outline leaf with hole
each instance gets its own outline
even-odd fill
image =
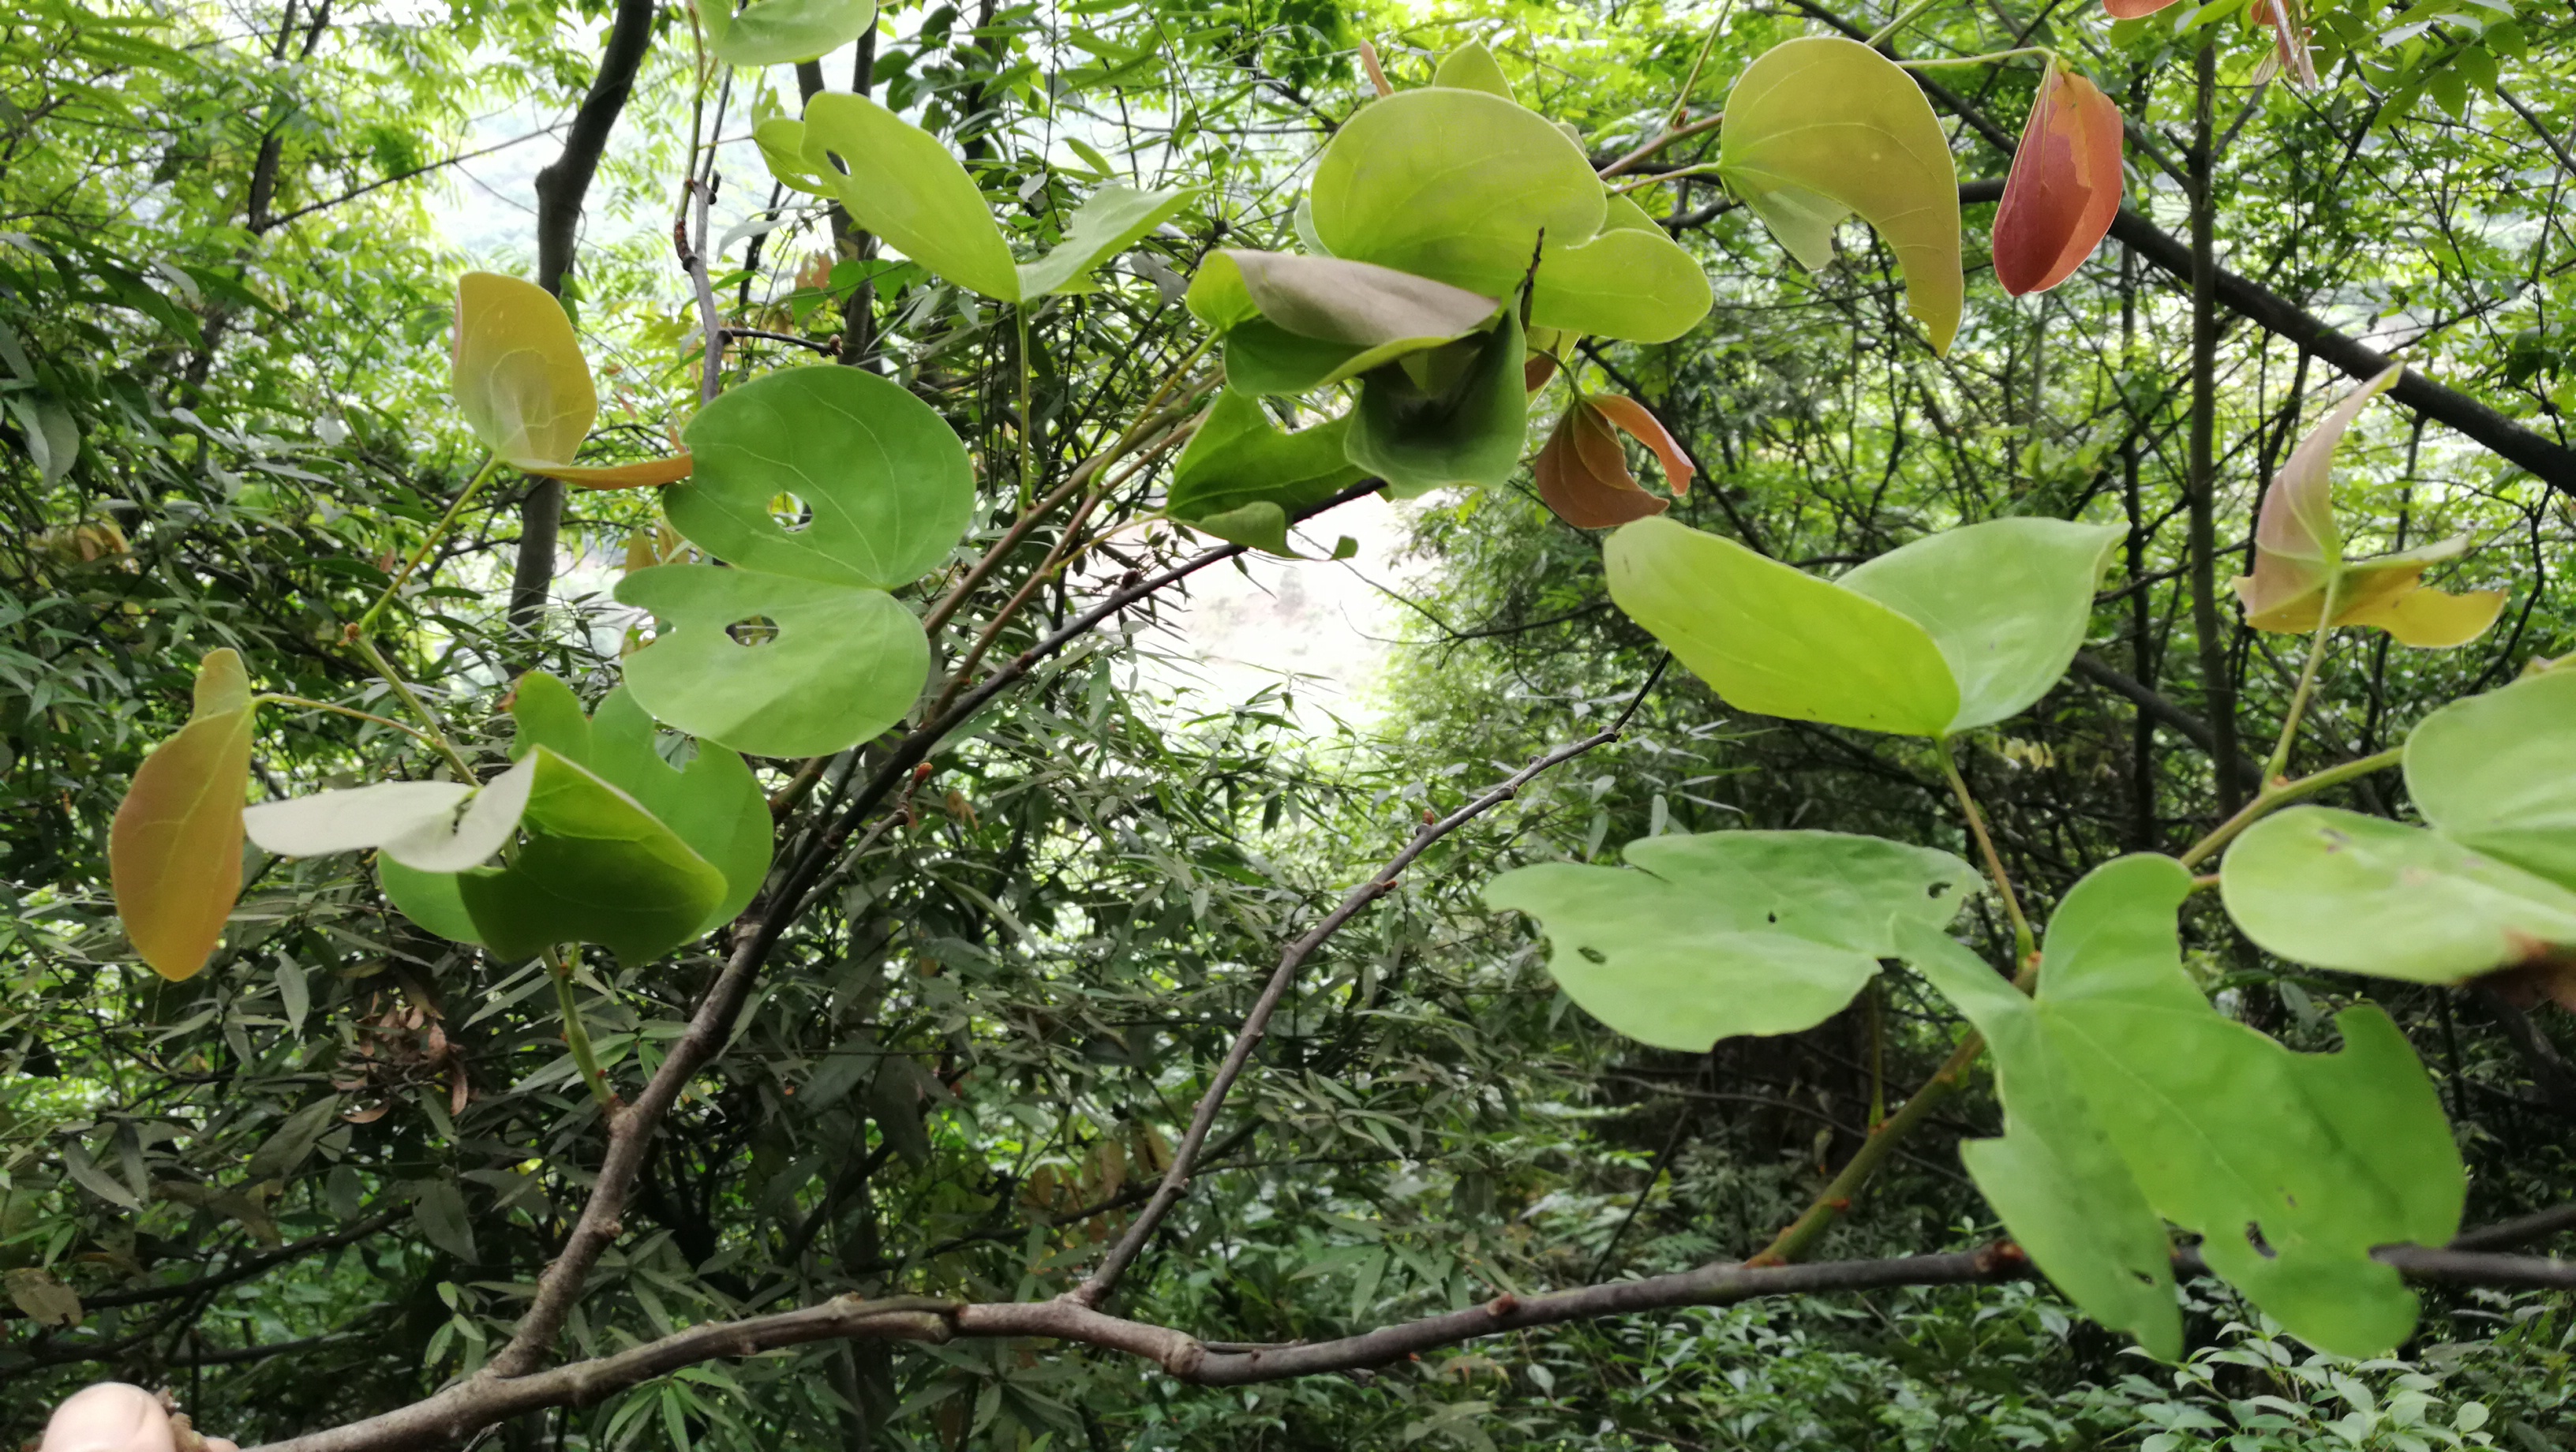
[[[704,406],[685,433],[698,467],[690,480],[664,491],[663,504],[671,523],[696,544],[744,570],[885,590],[906,585],[941,564],[963,535],[974,510],[974,477],[964,446],[939,414],[898,384],[853,367],[815,366],[774,372],[726,391]],[[806,515],[792,530],[771,512],[782,494],[801,501]]]
[[[696,742],[686,766],[674,766],[657,747],[655,722],[625,686],[611,691],[587,719],[568,686],[541,671],[520,678],[510,707],[518,727],[510,752],[520,760],[540,744],[586,768],[634,799],[726,877],[727,889],[700,930],[713,931],[742,912],[763,883],[773,859],[773,825],[766,798],[747,764],[738,753],[708,741]]]
[[[1730,831],[1639,839],[1624,848],[1625,868],[1553,862],[1511,870],[1487,882],[1482,898],[1490,909],[1523,911],[1538,919],[1550,945],[1549,969],[1568,996],[1608,1027],[1646,1044],[1696,1053],[1732,1036],[1790,1033],[1812,1027],[1846,1006],[1896,948],[1892,924],[1911,921],[1936,930],[1948,924],[1982,880],[1971,866],[1946,852],[1868,837],[1817,831]]]
[[[1401,500],[1450,484],[1500,486],[1518,467],[1525,439],[1527,413],[1523,337],[1516,313],[1507,307],[1488,333],[1407,355],[1362,375],[1347,446],[1348,460],[1387,482],[1387,496]]]
[[[2122,158],[2122,117],[2116,107],[2091,81],[2052,62],[2043,74],[1992,225],[1993,269],[2008,295],[2047,291],[2065,281],[2098,246],[2117,213],[2125,187]]]
[[[624,658],[624,681],[636,701],[665,725],[752,756],[802,757],[832,753],[878,735],[912,709],[930,669],[928,642],[918,619],[882,590],[739,569],[667,564],[630,573],[615,587],[617,600],[652,612],[663,624],[657,639]],[[754,626],[775,632],[770,639],[737,640],[729,627]]]
[[[482,864],[512,840],[533,779],[529,768],[514,768],[478,788],[450,781],[387,782],[268,803],[246,809],[242,822],[251,840],[265,851],[292,858],[371,849],[422,872],[455,872]]]
[[[729,0],[700,0],[696,7],[710,53],[727,65],[757,67],[813,60],[858,40],[876,22],[877,0],[757,0],[736,12]]]
[[[2339,1356],[2378,1356],[2405,1340],[2415,1325],[2417,1302],[2393,1269],[2370,1259],[2373,1247],[2396,1242],[2442,1246],[2457,1232],[2465,1191],[2464,1170],[2434,1090],[2399,1029],[2376,1007],[2349,1008],[2335,1018],[2345,1048],[2333,1054],[2300,1054],[2213,1009],[2182,966],[2175,912],[2191,889],[2191,873],[2170,858],[2137,856],[2099,867],[2069,892],[2051,923],[2036,999],[2060,1059],[2149,1200],[2164,1217],[2203,1237],[2201,1251],[2210,1266],[2300,1339]]]
[[[595,420],[598,405],[591,375],[568,316],[553,295],[524,280],[485,272],[467,272],[458,281],[451,360],[451,389],[468,427],[489,450],[514,467],[588,488],[614,489],[666,484],[690,473],[689,455],[610,466],[583,466],[572,462]]]
[[[1926,329],[1934,352],[1945,352],[1957,328],[1964,294],[1956,171],[1945,134],[1916,81],[1886,57],[1852,39],[1818,36],[1793,39],[1773,47],[1747,67],[1728,97],[1719,153],[1720,175],[1790,254],[1811,271],[1832,263],[1834,227],[1854,213],[1874,228],[1895,255],[1905,278],[1908,310]]]
[[[256,706],[239,655],[227,647],[207,652],[196,676],[191,721],[145,758],[111,822],[109,849],[112,888],[119,916],[138,955],[166,980],[185,980],[199,971],[216,946],[242,886],[242,825]]]
[[[1017,265],[979,189],[944,143],[870,99],[850,93],[823,92],[808,100],[803,119],[805,174],[822,178],[856,223],[945,280],[1000,300],[1017,301],[1020,287]]]
[[[728,889],[724,876],[632,797],[542,745],[528,753],[533,782],[521,824],[524,838],[506,865],[458,873],[457,887],[483,945],[503,960],[524,960],[547,946],[578,941],[601,944],[628,965],[647,962],[696,937]]]
[[[2012,1237],[2059,1289],[2098,1323],[2127,1332],[2162,1361],[2179,1359],[2183,1333],[2170,1267],[2171,1245],[2161,1222],[2079,1092],[2048,1036],[2039,1009],[2004,976],[1934,926],[1901,920],[1895,928],[1897,952],[1977,1027],[1995,1055],[1997,1086],[2007,1117],[2002,1137],[1961,1141],[1960,1158]],[[2073,951],[2072,932],[2062,941],[2052,924],[2051,948]]]

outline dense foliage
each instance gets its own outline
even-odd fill
[[[2536,7],[2223,4],[2114,19],[2086,7],[1229,3],[905,6],[766,0],[713,27],[686,4],[40,4],[0,38],[0,692],[7,997],[0,1010],[0,1436],[33,1436],[60,1395],[105,1376],[168,1388],[199,1424],[247,1443],[319,1432],[466,1387],[856,1294],[951,1328],[711,1349],[500,1420],[509,1446],[2231,1448],[2561,1446],[2575,1381],[2564,1280],[2400,1284],[2368,1249],[2537,1212],[2569,1198],[2567,771],[2576,622],[2557,583],[2576,543],[2566,216],[2576,105],[2565,16]],[[2342,1186],[2384,1171],[2424,1234],[2354,1234],[2323,1320],[2211,1252],[2180,1264],[2175,1338],[2086,1294],[1965,1143],[2028,1133],[2068,1007],[2004,997],[1991,964],[2014,968],[2085,882],[2161,912],[2170,977],[2229,1044],[2376,1053],[2424,1102],[2339,1122],[2325,1093],[2293,1124],[2249,1068],[2220,1129],[2326,1142]],[[1099,1338],[967,1333],[923,1308],[1075,1294],[1133,1228],[1169,1213],[1102,1309],[1231,1355],[1756,1257],[1842,1262],[2028,1245],[1968,1276],[1509,1329],[1297,1379],[1203,1387]],[[1291,681],[1242,701],[1175,686],[1177,569],[1231,543],[1338,569],[1337,516],[1397,507],[1412,535],[1398,641],[1352,724]],[[388,781],[429,788],[406,833],[524,758],[506,865],[389,829],[195,878],[196,921],[155,920],[109,853],[119,802],[228,768],[257,805]],[[1777,833],[1831,831],[1899,842],[1955,918],[1718,925],[1841,955],[1795,1005],[1768,964],[1695,998],[1615,983],[1640,922],[1697,934]],[[1550,252],[1368,178],[1510,140],[1522,120],[1562,150],[1604,220]],[[2528,853],[2392,755],[2436,711],[2542,692],[2533,719],[2453,733],[2454,777],[2503,760],[2538,804]],[[1848,155],[1795,150],[1805,107],[1868,105],[1953,158],[1832,199],[1868,226],[1800,221]],[[1754,628],[1853,605],[1913,683],[1826,702],[1841,625],[1811,631],[1759,685],[1731,675]],[[2026,691],[1966,681],[1943,610],[2026,594],[2059,610]],[[2189,854],[2272,781],[2323,774],[2216,883],[2094,877],[2121,854]],[[2410,824],[2388,878],[2327,889],[2286,838],[2322,806]],[[549,839],[642,801],[580,910],[521,897]],[[1629,891],[1645,868],[1697,885],[1580,948],[1551,892]],[[2016,543],[1874,597],[1857,565],[1999,523]],[[1254,1048],[1175,1205],[1152,1199],[1233,1044]],[[511,1347],[549,1263],[591,1234],[595,1268],[535,1347]],[[2002,189],[2061,132],[2084,206]],[[1411,841],[1424,854],[1321,942],[1290,948]],[[542,167],[525,197],[458,179],[495,144]],[[618,1144],[640,1157],[607,1226],[579,1219]],[[2399,613],[2421,570],[2490,629]],[[614,1137],[671,1055],[692,1066],[638,1137]],[[1424,830],[1551,750],[1566,758],[1467,820]],[[1729,570],[1755,583],[1712,636],[1705,590]],[[911,511],[844,527],[853,478]],[[2391,896],[2449,871],[2477,892]]]

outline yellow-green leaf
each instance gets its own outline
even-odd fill
[[[1022,285],[1016,265],[979,189],[944,143],[870,99],[851,93],[825,92],[809,101],[804,117],[804,173],[824,180],[855,221],[907,256],[952,283],[1004,301],[1018,301]]]
[[[467,272],[458,281],[451,370],[452,391],[469,428],[486,447],[512,465],[570,463],[587,435],[598,409],[591,375],[567,315],[552,294],[524,280],[483,272]]]
[[[199,972],[217,944],[240,889],[244,805],[255,706],[244,667],[235,651],[224,647],[207,653],[196,678],[193,715],[187,726],[145,759],[112,822],[110,838],[111,879],[119,915],[139,956],[168,980],[184,980]]]
[[[1721,175],[1793,256],[1812,271],[1832,261],[1834,227],[1853,213],[1875,228],[1895,255],[1906,279],[1908,310],[1926,329],[1935,352],[1946,351],[1958,325],[1964,293],[1956,171],[1945,134],[1917,84],[1907,73],[1868,46],[1839,37],[1805,37],[1778,44],[1748,66],[1729,97],[1720,148]]]

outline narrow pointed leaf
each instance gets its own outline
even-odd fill
[[[565,465],[574,458],[596,415],[597,403],[590,372],[567,316],[555,297],[530,282],[490,273],[469,271],[458,280],[451,364],[451,389],[468,427],[486,447],[512,465]]]
[[[812,367],[776,372],[728,390],[702,408],[685,432],[697,464],[693,476],[664,494],[664,507],[674,527],[717,556],[742,568],[829,583],[891,589],[907,584],[942,563],[964,533],[973,509],[973,472],[962,443],[937,412],[895,383],[854,368]],[[799,499],[811,517],[792,531],[770,511],[781,494]]]
[[[1959,708],[1947,729],[1960,732],[2006,719],[2033,704],[2062,677],[2091,624],[2093,596],[2121,530],[2042,518],[2014,518],[1981,522],[1928,536],[1858,566],[1839,580],[1839,587],[1876,600],[1912,620],[1931,636],[1958,686]]]
[[[1721,175],[1791,254],[1812,271],[1831,262],[1833,226],[1853,213],[1872,226],[1895,255],[1905,277],[1909,311],[1927,330],[1934,352],[1945,352],[1957,328],[1963,298],[1956,174],[1946,136],[1914,78],[1868,46],[1840,37],[1803,37],[1777,45],[1749,65],[1729,96],[1720,149]]]
[[[1509,100],[1480,90],[1432,87],[1398,93],[1365,105],[1333,138],[1319,158],[1309,195],[1314,233],[1330,256],[1378,264],[1497,298],[1517,292],[1543,236],[1553,246],[1577,247],[1600,230],[1606,213],[1602,188],[1582,150],[1545,119]]]
[[[651,611],[664,625],[655,642],[626,656],[624,682],[640,706],[671,727],[753,756],[799,757],[828,754],[876,736],[910,711],[927,677],[930,651],[919,621],[891,596],[880,590],[746,570],[670,564],[629,573],[615,588],[618,601]],[[730,626],[775,628],[775,638],[746,644],[727,634]]]
[[[580,488],[595,490],[615,490],[666,485],[687,478],[692,472],[694,461],[690,453],[683,451],[675,455],[620,464],[596,466],[524,462],[519,465],[525,472],[558,479]]]
[[[321,793],[253,807],[244,812],[244,826],[252,841],[268,852],[297,857],[374,849],[407,866],[425,872],[456,872],[482,864],[512,840],[533,780],[531,770],[516,766],[478,789],[462,783],[438,781],[394,782]]]
[[[2378,1356],[2402,1342],[2415,1326],[2417,1299],[2370,1251],[2390,1243],[2444,1244],[2456,1233],[2466,1187],[2461,1161],[2434,1091],[2402,1034],[2376,1006],[2345,1010],[2335,1021],[2345,1046],[2338,1054],[2299,1054],[2213,1009],[2182,967],[2175,914],[2191,887],[2190,872],[2168,857],[2123,858],[2096,870],[2071,891],[2050,924],[2037,997],[2061,1060],[2158,1213],[2201,1236],[2207,1263],[2297,1337],[2340,1356]]]
[[[731,66],[758,67],[813,60],[858,40],[876,22],[876,0],[760,0],[735,12],[729,0],[699,0],[697,7],[710,53]]]
[[[1811,1027],[1843,1008],[1895,950],[1894,924],[1911,922],[1936,930],[1948,923],[1982,879],[1952,854],[1869,837],[1814,831],[1731,831],[1640,839],[1624,849],[1625,869],[1553,862],[1506,872],[1485,885],[1487,907],[1530,913],[1550,940],[1550,972],[1573,1000],[1610,1028],[1650,1045],[1698,1053],[1729,1036],[1794,1032]]]
[[[255,708],[246,673],[236,652],[225,647],[207,653],[197,673],[190,723],[146,757],[112,820],[109,849],[112,885],[119,916],[138,955],[166,980],[185,980],[199,971],[216,946],[241,888],[244,809]]]
[[[1993,267],[2008,295],[2050,290],[2064,281],[2095,250],[2117,214],[2125,184],[2122,166],[2122,119],[2116,106],[2087,79],[2052,65],[2045,72],[2020,141],[1993,224]]]
[[[1507,481],[1520,461],[1526,428],[1523,339],[1516,313],[1508,308],[1486,334],[1410,355],[1364,374],[1346,445],[1349,461],[1386,481],[1389,498],[1408,498],[1450,484],[1497,486]]]
[[[1605,569],[1612,600],[1732,706],[1748,712],[1904,734],[1945,735],[1960,711],[1960,693],[1940,650],[1922,626],[1876,601],[1761,556],[1735,542],[1664,519],[1645,519],[1620,528],[1605,548]]]
[[[2182,1327],[2171,1274],[2171,1246],[2165,1229],[2095,1118],[2048,1037],[2040,1011],[2004,977],[1935,927],[1899,921],[1896,950],[1976,1026],[1995,1056],[1998,1091],[2008,1116],[2000,1138],[1962,1141],[1960,1158],[2016,1243],[2081,1310],[2105,1326],[2127,1332],[2159,1360],[2176,1361],[2182,1351]]]
[[[827,91],[809,100],[804,117],[804,155],[808,173],[823,178],[854,221],[945,280],[1005,302],[1021,299],[1018,269],[979,189],[944,143],[866,97]]]
[[[2105,13],[2115,20],[2142,18],[2156,13],[2178,2],[2178,0],[2102,0]]]
[[[1017,266],[1019,299],[1032,300],[1055,293],[1090,290],[1090,270],[1113,259],[1180,210],[1190,198],[1187,191],[1143,191],[1115,182],[1102,185],[1076,210],[1060,243],[1041,259]]]

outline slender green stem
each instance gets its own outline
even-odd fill
[[[453,500],[443,515],[378,597],[359,618],[356,629],[362,634],[371,628],[381,613],[444,537],[468,504],[502,462],[497,455],[492,455]]]
[[[2319,621],[2312,635],[2276,747],[2268,760],[2261,777],[2262,788],[2266,789],[2284,773],[2329,640],[2329,633],[2336,612],[2339,577],[2330,577],[2321,604]]]
[[[2182,854],[2179,861],[2188,868],[2214,853],[2261,818],[2294,801],[2358,777],[2403,764],[2404,747],[2400,746],[2270,787]]]
[[[1683,167],[1667,172],[1636,177],[1611,188],[1622,194],[1672,181],[1680,178],[1719,174],[1722,168],[1716,163],[1704,163]]]
[[[1984,64],[2028,56],[2055,57],[2055,52],[2050,47],[2023,47],[2014,49],[1966,57],[1946,58],[1930,58],[1900,61],[1894,64],[1905,69],[1921,69]]]
[[[477,779],[472,767],[445,734],[438,720],[364,633],[353,633],[349,641],[427,729],[429,743],[441,754],[461,782],[472,785]]]
[[[437,739],[420,730],[391,719],[332,703],[279,693],[262,693],[256,698],[259,703],[281,704],[334,713],[387,727],[401,732],[434,749],[440,745]]]
[[[2035,936],[1990,835],[1982,814],[1955,762],[1951,741],[1945,737],[1936,740],[1935,745],[1945,776],[1960,805],[1972,835],[1999,890],[2015,932],[2017,963],[2026,962],[2036,950]]]
[[[604,1112],[613,1112],[617,1101],[604,1076],[573,996],[573,959],[550,945],[542,950],[542,956],[552,978],[564,1025],[565,1040],[581,1075]]]
[[[1020,508],[1026,512],[1034,498],[1034,454],[1031,427],[1031,403],[1030,334],[1028,324],[1029,303],[1025,299],[1013,305],[1017,339],[1016,359],[1018,419],[1019,494]]]
[[[1865,43],[1874,48],[1882,43],[1898,29],[1930,7],[1936,0],[1916,0],[1914,4],[1910,5],[1872,34]]]
[[[1680,90],[1666,122],[1666,129],[1680,125],[1718,37],[1731,15],[1732,0],[1725,0],[1711,24],[1689,74]]]

